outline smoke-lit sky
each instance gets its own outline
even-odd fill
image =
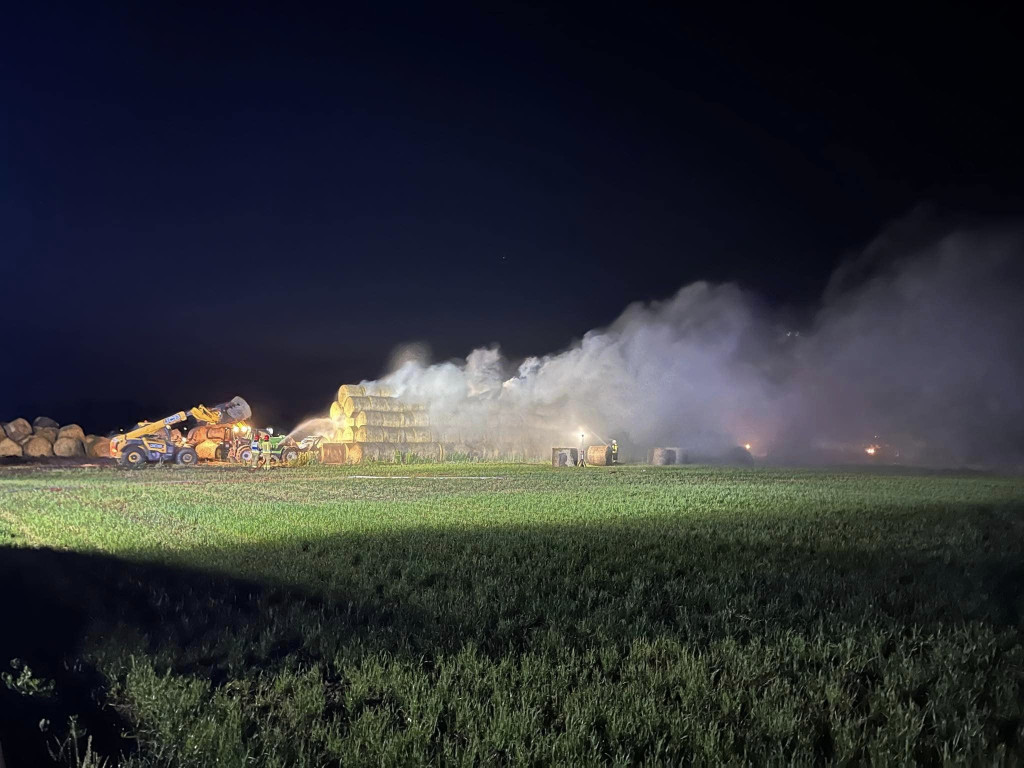
[[[262,421],[292,422],[320,411],[339,383],[381,376],[397,344],[423,339],[440,361],[498,342],[509,361],[557,353],[594,328],[607,327],[634,301],[668,300],[693,282],[728,283],[795,327],[818,323],[832,272],[914,210],[949,231],[1011,228],[1024,209],[1014,24],[990,10],[930,7],[927,13],[852,9],[849,16],[623,5],[485,10],[449,5],[338,5],[327,11],[291,6],[25,4],[6,10],[0,37],[0,273],[3,349],[0,358],[0,420],[45,414],[99,431],[241,393]]]

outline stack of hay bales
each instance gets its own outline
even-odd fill
[[[366,461],[404,461],[411,457],[440,461],[445,453],[431,432],[429,416],[424,406],[405,402],[381,389],[370,391],[360,385],[344,385],[339,388],[337,400],[330,407],[331,419],[335,426],[334,444],[342,443],[346,446],[344,450],[329,448],[322,451],[322,459],[327,463],[341,463],[356,464]]]
[[[17,457],[40,458],[55,456],[69,458],[91,457],[96,458],[104,458],[109,457],[110,438],[93,435],[85,435],[83,430],[76,424],[61,426],[55,421],[47,417],[37,417],[31,424],[23,418],[18,418],[0,425],[0,457]]]

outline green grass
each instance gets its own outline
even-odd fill
[[[20,659],[0,687],[0,714],[17,713],[0,737],[6,752],[49,746],[65,765],[110,758],[129,766],[307,766],[405,764],[600,764],[1019,763],[1024,761],[1024,592],[1024,483],[1019,478],[922,472],[633,467],[556,470],[539,466],[470,464],[439,466],[306,467],[265,471],[163,468],[138,471],[0,469],[0,577],[7,586],[0,607],[17,630],[0,636],[0,664]]]

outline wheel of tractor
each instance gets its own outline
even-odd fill
[[[281,463],[287,463],[292,462],[298,458],[299,452],[297,448],[291,447],[284,449],[281,453]]]
[[[237,461],[244,464],[250,464],[252,461],[252,448],[247,447],[238,451],[236,455],[237,457]]]
[[[122,465],[132,468],[139,468],[147,463],[148,457],[146,452],[142,446],[128,446],[122,452],[120,459]]]
[[[198,460],[198,455],[194,449],[186,446],[187,447],[180,448],[175,457],[175,461],[180,465],[187,466],[192,466],[196,464]]]

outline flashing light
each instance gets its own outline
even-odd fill
[[[745,443],[744,446],[745,450],[750,451],[751,449],[751,444],[749,443]]]
[[[865,452],[869,455],[873,455],[877,452],[875,451],[877,450],[875,446],[870,446],[866,448],[865,447]]]

